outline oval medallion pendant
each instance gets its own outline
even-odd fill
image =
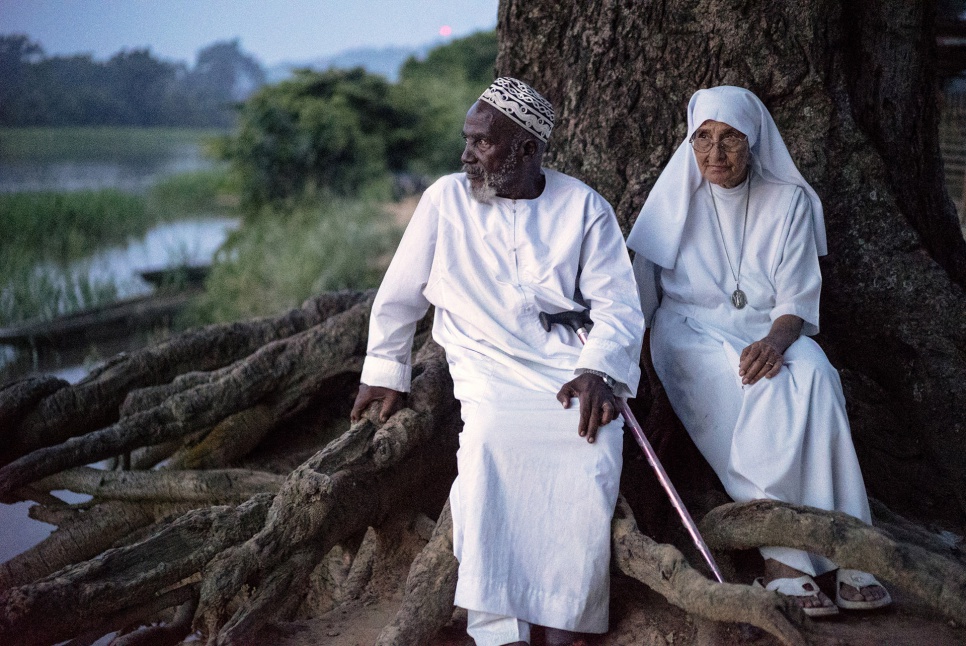
[[[742,309],[747,303],[747,298],[744,292],[740,289],[736,289],[733,293],[731,298],[732,304],[738,309]]]

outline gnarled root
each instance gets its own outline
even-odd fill
[[[95,559],[71,566],[37,582],[0,591],[0,643],[24,646],[41,646],[58,642],[75,635],[98,630],[109,633],[112,617],[154,601],[160,592],[196,574],[211,559],[229,546],[243,542],[263,524],[272,497],[268,494],[260,494],[239,507],[212,507],[187,513],[141,542],[127,547],[110,550]]]
[[[915,545],[895,541],[884,532],[868,525],[849,515],[768,500],[758,500],[724,505],[711,511],[701,522],[701,529],[708,544],[717,549],[745,549],[773,545],[780,545],[822,554],[841,566],[871,572],[881,576],[957,622],[966,622],[966,569],[961,564]]]
[[[401,503],[416,507],[425,496],[425,483],[440,473],[440,465],[452,460],[456,438],[445,438],[452,425],[445,423],[454,410],[450,377],[441,348],[430,341],[420,353],[409,408],[398,412],[379,430],[367,419],[357,424],[330,446],[349,449],[343,452],[328,449],[319,453],[292,473],[276,497],[262,531],[243,544],[224,552],[207,568],[202,587],[201,604],[194,623],[208,634],[209,644],[241,644],[278,615],[281,589],[271,583],[292,570],[288,565],[293,557],[310,564],[302,568],[307,575],[311,570],[311,561],[317,562],[334,545],[384,520]],[[254,587],[254,593],[228,618],[232,599],[247,585]]]
[[[375,646],[396,646],[404,644],[427,644],[452,615],[457,579],[458,563],[453,553],[453,523],[448,501],[441,513],[429,542],[413,562],[407,580],[403,605],[394,618],[380,633]]]
[[[66,566],[92,558],[142,528],[147,527],[163,516],[168,515],[172,509],[170,505],[139,504],[116,501],[107,501],[82,510],[58,510],[38,506],[31,509],[31,515],[42,521],[59,525],[58,529],[38,544],[0,565],[0,590],[17,586],[41,579]]]
[[[129,354],[120,355],[72,387],[60,380],[28,380],[27,384],[13,384],[0,391],[0,429],[4,429],[0,451],[0,464],[4,464],[42,447],[51,446],[117,422],[122,403],[131,391],[168,382],[181,374],[216,370],[247,357],[269,343],[301,333],[372,297],[372,292],[343,291],[321,294],[282,316],[243,322],[214,325],[186,332],[157,345]]]
[[[612,524],[612,557],[621,571],[643,583],[686,612],[715,621],[749,623],[775,635],[783,644],[801,646],[808,643],[806,635],[808,621],[801,609],[792,601],[776,593],[753,587],[712,581],[693,569],[681,553],[671,545],[656,543],[639,531],[629,506],[621,497]]]
[[[212,504],[243,501],[258,493],[276,493],[285,480],[284,476],[245,469],[228,469],[197,471],[105,471],[88,467],[76,467],[45,478],[34,485],[45,490],[68,489],[75,492],[88,494],[104,499],[153,502],[194,502]]]
[[[365,301],[311,329],[286,339],[268,344],[246,359],[211,373],[199,384],[196,375],[187,375],[188,388],[169,395],[154,407],[126,416],[111,426],[80,437],[74,437],[58,445],[39,449],[14,461],[0,469],[0,495],[8,495],[25,484],[67,468],[88,464],[143,446],[158,444],[201,430],[207,430],[238,412],[263,404],[271,409],[270,417],[277,421],[300,411],[320,389],[326,379],[358,367],[359,359],[364,354],[365,338],[370,302]],[[172,384],[176,388],[180,382],[177,378]],[[360,332],[347,334],[347,329]]]

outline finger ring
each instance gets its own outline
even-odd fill
[[[773,366],[774,364],[774,362],[766,362],[766,365],[769,366]]]

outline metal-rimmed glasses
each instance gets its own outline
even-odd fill
[[[746,137],[734,135],[728,135],[720,140],[716,141],[706,136],[699,136],[697,132],[688,140],[695,151],[699,153],[709,153],[716,144],[720,151],[726,154],[740,151],[747,141]]]

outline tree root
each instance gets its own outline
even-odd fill
[[[715,549],[746,549],[772,545],[780,545],[825,555],[840,566],[871,572],[881,576],[957,622],[966,623],[966,569],[961,564],[915,545],[894,541],[884,532],[843,513],[826,511],[769,500],[757,500],[739,504],[733,503],[713,509],[701,522],[701,530],[708,544]]]
[[[229,469],[198,471],[105,471],[88,467],[76,467],[45,478],[31,485],[48,490],[67,489],[79,493],[89,494],[101,499],[161,502],[197,502],[210,504],[239,503],[258,493],[276,493],[286,477],[265,472],[242,469]]]
[[[430,540],[413,562],[407,580],[403,605],[394,618],[380,633],[375,646],[397,646],[407,644],[427,644],[452,615],[457,579],[458,563],[453,553],[453,527],[450,507],[447,501],[440,515]]]
[[[110,646],[175,646],[191,633],[191,624],[194,613],[197,607],[197,586],[186,586],[177,590],[186,590],[192,593],[190,598],[178,608],[171,622],[164,625],[147,627],[128,633],[113,640]]]
[[[67,468],[84,465],[144,446],[158,444],[201,430],[209,429],[231,415],[263,403],[270,407],[272,419],[280,420],[301,410],[329,377],[358,367],[359,359],[365,352],[364,332],[367,328],[370,300],[326,320],[323,324],[289,338],[266,345],[245,360],[211,373],[204,382],[166,397],[163,402],[149,409],[123,418],[107,428],[70,439],[56,446],[39,449],[0,468],[0,495],[7,495],[25,484]]]
[[[223,552],[207,569],[202,586],[201,602],[195,624],[208,634],[209,643],[224,645],[244,643],[249,636],[276,617],[279,594],[267,584],[295,553],[304,553],[310,545],[316,562],[336,544],[382,521],[403,501],[414,507],[425,494],[425,481],[438,472],[442,455],[452,456],[453,443],[432,435],[445,432],[449,425],[436,423],[453,407],[452,387],[443,351],[434,343],[427,343],[417,358],[418,376],[414,379],[410,404],[413,408],[400,410],[378,432],[368,419],[355,425],[333,445],[356,449],[336,458],[333,450],[322,451],[292,473],[276,497],[263,529],[244,544]],[[230,601],[247,584],[256,586],[253,596],[228,619]],[[372,440],[363,452],[359,439],[370,433]],[[304,567],[306,577],[313,567]],[[427,450],[413,451],[422,444]]]
[[[0,464],[4,464],[42,447],[51,446],[117,422],[120,406],[129,393],[135,390],[167,382],[181,374],[219,369],[246,357],[268,344],[303,332],[372,297],[372,293],[345,291],[322,294],[280,317],[236,323],[214,325],[180,334],[162,343],[128,355],[123,354],[93,372],[81,382],[73,386],[59,380],[46,379],[15,383],[0,390],[0,429],[4,429],[0,452]]]
[[[186,446],[172,455],[164,467],[168,469],[214,469],[226,466],[245,456],[261,442],[278,421],[273,416],[270,407],[263,403],[233,414],[217,424],[200,442],[191,446]]]
[[[40,543],[0,565],[0,590],[36,581],[64,567],[93,557],[107,549],[117,540],[137,529],[151,524],[156,519],[147,506],[111,501],[81,512],[78,519],[65,524]]]
[[[640,581],[686,612],[715,621],[748,623],[769,632],[786,645],[804,646],[808,642],[804,632],[808,622],[802,610],[792,601],[776,593],[753,587],[712,581],[693,569],[681,553],[671,545],[656,543],[639,531],[629,505],[621,497],[612,524],[612,558],[622,572]]]
[[[100,628],[94,629],[68,642],[65,646],[89,646],[108,633],[119,631],[150,622],[172,607],[179,607],[173,622],[166,626],[154,626],[111,640],[111,646],[127,643],[143,646],[167,646],[179,643],[182,638],[190,633],[190,615],[188,632],[184,632],[184,624],[177,625],[178,620],[183,621],[182,610],[193,609],[196,604],[197,592],[197,585],[185,585],[160,595],[144,605],[127,609],[107,619]],[[183,636],[175,641],[174,637],[183,632]]]
[[[96,559],[68,567],[40,581],[0,591],[0,643],[24,646],[41,646],[62,641],[70,636],[103,629],[106,619],[155,600],[159,592],[196,574],[214,556],[230,546],[243,542],[263,524],[271,496],[260,494],[239,507],[212,507],[187,513],[143,541],[127,547],[109,550]]]

